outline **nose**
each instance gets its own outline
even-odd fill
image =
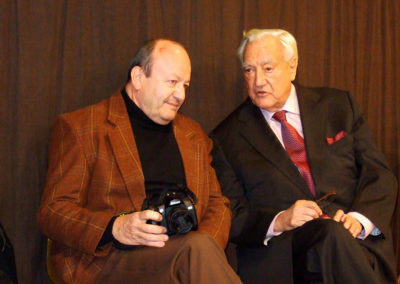
[[[175,89],[174,93],[174,97],[180,102],[183,102],[185,99],[185,90],[186,92],[184,85],[182,84],[178,84]]]
[[[262,86],[266,84],[266,77],[264,72],[261,68],[257,68],[255,74],[256,72],[255,77],[256,75],[255,82],[256,86]]]

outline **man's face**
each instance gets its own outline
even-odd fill
[[[270,112],[274,112],[280,109],[285,103],[290,94],[291,87],[291,83],[295,78],[297,66],[297,59],[291,59],[288,63],[284,56],[284,46],[277,37],[267,35],[256,41],[248,43],[245,49],[243,57],[244,61],[243,70],[248,90],[249,96],[255,105]]]
[[[185,50],[181,47],[177,45],[169,43],[157,43],[164,45],[159,49],[155,48],[153,52],[153,62],[150,77],[142,76],[141,87],[135,101],[142,110],[150,119],[159,124],[164,125],[172,121],[175,117],[185,98],[185,89],[189,86],[191,73],[191,67],[190,60]]]

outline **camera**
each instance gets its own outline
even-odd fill
[[[190,231],[193,231],[197,229],[197,218],[194,205],[197,201],[194,193],[188,188],[182,185],[165,185],[160,188],[160,186],[152,186],[150,190],[146,185],[147,198],[143,201],[142,210],[150,209],[159,212],[162,216],[162,222],[157,222],[152,220],[148,220],[147,223],[163,226],[167,229],[167,235],[184,234]]]

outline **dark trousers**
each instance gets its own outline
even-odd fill
[[[290,284],[295,283],[354,284],[388,283],[385,277],[383,268],[376,255],[369,251],[363,244],[363,240],[356,239],[344,228],[343,224],[327,219],[315,219],[294,230],[289,231],[271,239],[266,246],[249,246],[239,245],[237,249],[239,274],[244,284]]]
[[[229,265],[224,252],[220,246],[208,235],[196,232],[191,232],[185,235],[180,235],[172,236],[167,242],[165,247],[161,248],[156,248],[140,246],[132,250],[127,251],[119,250],[115,250],[111,253],[110,257],[97,280],[97,283],[144,283],[148,284],[155,283],[186,283],[200,284],[205,283],[231,284],[242,283],[237,275]]]
[[[293,232],[292,241],[293,265],[295,283],[322,283],[326,284],[337,283],[344,283],[365,284],[380,283],[373,269],[374,257],[367,249],[359,244],[360,240],[354,239],[350,233],[344,228],[342,223],[324,219],[316,219],[305,224]]]

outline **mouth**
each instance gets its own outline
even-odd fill
[[[267,92],[262,90],[257,90],[254,92],[256,96],[261,97],[263,97],[266,96],[271,94]]]
[[[175,109],[180,109],[178,108],[182,105],[180,103],[172,102],[167,102],[165,103]]]

